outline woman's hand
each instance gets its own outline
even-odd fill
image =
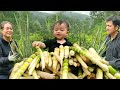
[[[12,54],[12,52],[10,50],[8,57],[9,61],[13,61],[17,60],[18,54],[16,53]]]

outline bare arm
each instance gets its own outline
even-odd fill
[[[34,41],[32,44],[33,47],[39,46],[41,48],[46,48],[46,45],[42,42],[38,41]]]

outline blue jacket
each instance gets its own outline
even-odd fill
[[[11,50],[9,42],[7,42],[3,39],[1,33],[0,36],[0,78],[1,80],[3,76],[4,77],[8,78],[10,73],[11,68],[12,69],[14,62],[13,61],[9,61],[8,58],[9,53]],[[11,42],[10,41],[10,43],[11,43]]]
[[[106,38],[107,41],[105,42],[108,42],[106,46],[106,51],[103,56],[105,55],[106,57],[106,59],[112,66],[120,71],[120,31],[117,36],[111,41],[110,42],[110,38],[109,34]]]

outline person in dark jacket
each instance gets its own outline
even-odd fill
[[[108,17],[106,20],[106,30],[108,35],[106,37],[106,50],[103,56],[105,55],[106,59],[109,63],[111,65],[115,68],[120,71],[120,31],[119,33],[118,29],[119,31],[120,21],[117,16],[110,16],[112,17]]]
[[[17,54],[17,52],[16,54],[14,47],[15,49],[15,45],[11,43],[13,42],[12,38],[13,32],[12,23],[11,23],[7,21],[3,21],[0,25],[1,32],[0,35],[0,79],[9,79],[10,71],[12,68],[14,64],[15,59],[16,61]]]
[[[50,52],[54,52],[54,50],[55,48],[61,46],[59,45],[68,46],[72,46],[73,44],[66,38],[69,32],[69,23],[67,21],[63,20],[58,20],[60,21],[55,22],[53,26],[53,34],[55,38],[54,39],[46,40],[43,42],[38,41],[34,41],[32,44],[33,47],[38,46],[41,48],[48,48],[49,53]],[[78,67],[70,66],[70,68],[73,74],[78,75]]]

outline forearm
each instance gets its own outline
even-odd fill
[[[1,64],[9,62],[8,57],[4,57],[3,54],[1,46],[0,47],[0,64]]]
[[[38,41],[34,41],[32,44],[33,47],[39,46],[41,48],[46,48],[46,47],[45,43]]]
[[[108,61],[110,65],[113,65],[111,66],[116,67],[115,62],[117,61]]]
[[[109,61],[109,64],[113,66],[115,68],[120,70],[120,58],[116,59],[117,58],[113,58],[113,60]]]
[[[46,45],[45,44],[41,42],[40,47],[41,48],[46,48]]]
[[[3,64],[9,62],[8,57],[0,57],[0,64]]]

